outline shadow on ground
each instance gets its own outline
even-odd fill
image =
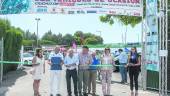
[[[9,87],[13,86],[18,78],[23,76],[26,75],[27,75],[26,69],[21,69],[23,70],[18,70],[9,72],[3,76],[3,81],[1,85],[0,86],[0,96],[5,96],[6,92],[8,92],[9,88]]]

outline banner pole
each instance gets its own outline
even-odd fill
[[[146,86],[147,78],[146,80],[147,76],[145,75],[147,75],[146,71],[147,73],[146,69],[144,59],[145,61],[144,55],[145,57],[145,49],[144,36],[145,36],[144,33],[144,4],[143,0],[142,1],[142,18],[141,31],[142,36],[141,37],[142,51],[142,58],[141,59],[142,63],[141,61],[142,67],[142,86],[143,90],[146,90]]]
[[[166,34],[165,47],[166,52],[168,49],[168,0],[165,0],[165,8],[166,12],[165,15],[166,21],[165,19],[166,26],[165,24],[166,30],[165,28],[166,33],[164,34]],[[168,74],[168,70],[167,72],[168,68],[167,64],[168,62],[168,56],[166,56],[166,60],[165,63],[166,61],[165,69],[166,67],[165,72],[165,95],[167,96],[168,91],[167,84],[168,80],[167,76]]]

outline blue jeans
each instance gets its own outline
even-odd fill
[[[127,82],[127,68],[126,67],[122,67],[120,66],[119,68],[122,80],[122,82]],[[120,65],[126,65],[126,63],[120,63]]]

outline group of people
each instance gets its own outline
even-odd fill
[[[121,83],[126,83],[127,81],[127,68],[129,72],[130,82],[131,96],[138,96],[138,77],[140,70],[140,56],[138,55],[136,47],[132,48],[129,56],[120,49],[119,50],[120,53],[119,56],[115,57],[111,54],[111,52],[110,48],[105,48],[103,53],[99,55],[98,53],[94,52],[89,52],[89,48],[87,46],[83,46],[81,52],[79,53],[75,53],[73,49],[70,48],[70,49],[64,52],[60,52],[60,47],[55,47],[54,52],[50,53],[48,63],[50,66],[50,96],[61,96],[60,91],[60,87],[61,89],[60,83],[62,75],[62,69],[64,65],[66,68],[66,78],[67,90],[68,96],[72,96],[71,78],[73,80],[74,94],[76,96],[88,96],[90,93],[92,96],[96,96],[96,84],[97,72],[100,72],[101,78],[103,96],[113,96],[109,93],[111,93],[111,82],[113,70],[113,68],[115,65],[114,61],[119,59],[120,64],[119,66],[122,79]],[[40,80],[42,79],[43,75],[45,72],[45,61],[43,57],[42,49],[37,49],[36,51],[36,55],[33,60],[33,68],[31,72],[33,76],[34,81],[33,83],[34,95],[36,96],[40,96],[39,90]],[[135,82],[135,93],[133,92],[134,84]]]

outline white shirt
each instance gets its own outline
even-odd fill
[[[69,68],[68,66],[66,67],[69,71],[70,70],[76,69],[79,63],[79,60],[77,56],[73,55],[73,57],[71,57],[68,55],[67,55],[64,60],[64,64],[67,65],[69,65]]]
[[[50,52],[49,59],[50,61],[52,57],[61,57],[62,60],[64,60],[63,54],[61,53],[57,53],[57,54],[53,52],[51,54]]]

